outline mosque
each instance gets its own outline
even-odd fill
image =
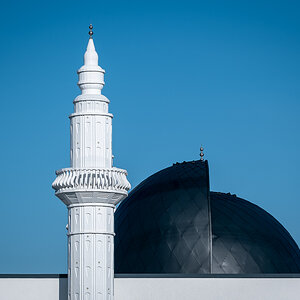
[[[209,166],[201,148],[200,160],[177,163],[152,175],[143,181],[128,194],[131,187],[127,179],[127,171],[113,166],[112,157],[112,117],[108,109],[109,101],[101,92],[104,85],[104,71],[98,64],[98,55],[94,46],[92,26],[90,26],[90,37],[84,57],[84,65],[78,70],[80,94],[74,101],[74,112],[70,115],[71,129],[71,167],[59,170],[53,185],[56,196],[68,207],[68,275],[13,275],[0,277],[1,299],[10,300],[20,299],[91,300],[165,300],[224,299],[237,300],[252,299],[293,300],[300,299],[300,251],[296,243],[288,232],[274,217],[258,206],[233,194],[210,191]]]

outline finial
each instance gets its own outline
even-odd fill
[[[93,30],[93,27],[91,23],[89,26],[90,31],[89,32],[90,38],[92,38],[93,33],[92,28]]]
[[[201,146],[200,149],[200,161],[203,161],[204,160],[203,156],[204,156],[203,150],[205,149]]]

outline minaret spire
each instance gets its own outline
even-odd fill
[[[101,68],[98,64],[98,55],[95,48],[94,41],[92,37],[93,31],[90,30],[89,34],[90,36],[84,57],[84,65],[78,70],[79,80],[78,84],[83,94],[101,94],[101,91],[104,85],[104,78],[105,70]],[[90,27],[91,29],[91,24]]]
[[[93,299],[108,299],[113,300],[114,258],[114,210],[116,205],[127,196],[130,185],[127,179],[127,171],[112,166],[112,115],[108,111],[109,100],[101,94],[104,83],[104,71],[98,64],[98,58],[93,39],[92,25],[90,25],[89,39],[87,49],[84,55],[84,64],[78,71],[79,80],[78,85],[82,93],[74,99],[74,111],[70,116],[71,145],[70,150],[71,168],[62,169],[56,172],[57,177],[52,185],[56,192],[55,193],[68,207],[68,300]]]
[[[84,55],[84,66],[91,66],[98,67],[98,55],[95,48],[94,43],[92,38],[90,38],[88,44],[86,51]]]
[[[87,66],[91,66],[98,67],[98,55],[96,51],[93,39],[93,30],[92,32],[93,26],[91,25],[88,27],[90,28],[89,35],[90,36],[89,39],[87,49],[84,55],[84,65]]]

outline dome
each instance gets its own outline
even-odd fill
[[[115,213],[115,273],[173,273],[202,274],[217,273],[221,274],[296,273],[300,272],[300,250],[291,236],[277,220],[261,208],[249,202],[234,195],[214,192],[210,192],[208,165],[207,161],[194,161],[190,162],[178,163],[151,176],[138,185],[120,205]]]

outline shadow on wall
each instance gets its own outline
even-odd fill
[[[68,279],[66,278],[59,278],[59,300],[67,300],[68,296],[67,294],[68,288]]]

